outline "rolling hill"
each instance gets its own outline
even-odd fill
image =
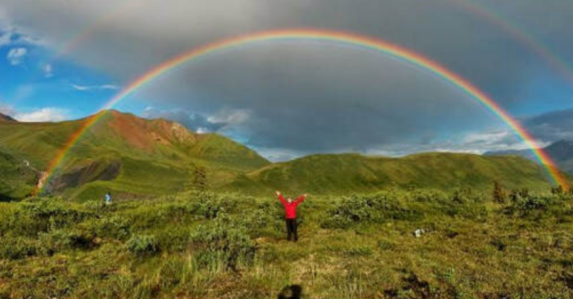
[[[338,194],[354,192],[370,192],[392,187],[401,188],[421,188],[452,189],[464,187],[479,188],[491,188],[493,181],[498,180],[507,188],[518,188],[547,189],[551,185],[542,167],[531,161],[517,156],[483,156],[467,154],[439,153],[418,154],[401,158],[369,157],[356,154],[329,154],[313,155],[286,162],[272,164],[248,147],[216,134],[195,134],[178,123],[163,119],[146,119],[112,110],[99,115],[100,119],[70,150],[61,166],[49,181],[46,190],[65,197],[82,199],[99,198],[107,191],[111,191],[119,197],[152,197],[181,191],[192,178],[194,169],[200,167],[206,170],[210,189],[262,194],[278,188],[287,192],[307,192],[319,194]],[[42,171],[74,132],[81,128],[88,119],[54,123],[23,123],[7,120],[0,123],[0,151],[3,155],[0,161],[0,167],[6,175],[0,177],[0,195],[9,198],[21,198],[30,193]],[[23,160],[29,161],[30,169],[39,169],[33,175],[22,170]],[[15,191],[5,186],[19,186]]]
[[[527,187],[534,189],[546,189],[550,187],[546,174],[540,166],[526,159],[514,156],[494,157],[487,157],[471,154],[441,153],[425,153],[396,158],[364,156],[357,154],[325,154],[309,156],[287,162],[273,164],[239,177],[226,187],[237,191],[246,189],[255,192],[269,191],[277,189],[293,192],[304,192],[328,194],[338,194],[352,192],[370,192],[386,188],[433,188],[447,190],[468,187],[481,189],[486,188],[491,189],[494,180],[501,182],[504,187],[511,189]]]

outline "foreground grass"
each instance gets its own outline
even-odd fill
[[[490,198],[467,191],[450,194],[428,191],[386,191],[378,194],[340,198],[311,198],[299,207],[300,239],[298,243],[285,242],[282,208],[274,198],[252,198],[230,194],[189,193],[147,201],[126,201],[107,206],[97,202],[76,203],[53,199],[39,199],[16,203],[0,203],[0,298],[277,298],[286,287],[295,285],[302,289],[302,298],[572,298],[572,196],[564,194],[515,195],[504,203],[493,203]],[[421,237],[412,236],[415,229],[425,229]]]

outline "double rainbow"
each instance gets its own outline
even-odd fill
[[[499,106],[493,99],[466,80],[443,66],[424,56],[381,39],[363,36],[346,32],[309,29],[287,29],[254,33],[221,40],[185,52],[159,64],[134,80],[106,103],[102,109],[110,109],[155,79],[184,64],[212,54],[236,48],[244,45],[263,42],[297,40],[307,40],[355,46],[359,48],[385,54],[411,64],[434,75],[463,92],[478,102],[507,124],[515,133],[522,140],[528,145],[536,157],[544,166],[554,181],[562,187],[571,186],[556,168],[548,155],[540,148],[535,140],[521,125]],[[47,182],[62,163],[69,152],[78,141],[105,113],[100,112],[84,120],[83,124],[67,141],[50,162],[46,171]]]
[[[539,56],[545,60],[547,64],[555,70],[568,82],[572,82],[572,69],[569,63],[560,58],[557,54],[553,53],[545,44],[538,41],[533,35],[528,33],[530,31],[520,28],[519,24],[511,22],[510,18],[500,14],[496,10],[490,9],[483,3],[473,0],[446,0],[456,6],[458,6],[482,19],[486,20],[505,32],[510,36],[524,45]]]

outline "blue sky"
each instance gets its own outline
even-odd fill
[[[86,116],[101,108],[103,102],[117,92],[119,87],[113,83],[109,76],[100,72],[84,67],[66,59],[56,60],[52,59],[54,52],[42,45],[25,41],[18,41],[17,35],[14,42],[5,44],[0,47],[0,73],[5,74],[0,85],[0,102],[8,111],[12,110],[19,115],[31,113],[46,108],[52,108],[58,110],[60,115],[54,114],[55,119],[72,119]],[[9,32],[0,32],[0,36],[10,34]],[[18,56],[13,53],[20,53]],[[51,118],[47,116],[47,121]]]
[[[152,67],[176,54],[224,37],[275,28],[309,27],[349,31],[387,40],[427,56],[466,78],[487,93],[516,118],[523,120],[557,111],[572,109],[572,82],[549,64],[547,59],[488,20],[461,9],[456,0],[404,1],[360,1],[351,7],[343,2],[334,5],[326,1],[239,1],[214,4],[190,1],[175,1],[168,7],[160,1],[107,1],[69,4],[65,1],[39,1],[34,9],[18,1],[8,0],[0,5],[0,111],[23,121],[56,121],[80,118],[95,112],[126,84]],[[391,58],[327,45],[292,42],[249,47],[186,65],[152,82],[114,108],[146,117],[164,117],[179,121],[196,131],[221,133],[257,149],[274,160],[315,152],[355,151],[378,154],[399,155],[428,150],[479,152],[523,147],[504,124],[459,91],[437,79]],[[558,0],[545,4],[531,0],[509,3],[492,12],[531,36],[541,46],[545,47],[572,72],[572,1]],[[553,134],[536,136],[543,145],[552,142],[556,136],[571,136],[572,128],[552,128]],[[497,7],[492,0],[472,1],[488,10]],[[243,11],[240,16],[232,12],[235,5]],[[534,127],[535,132],[549,132]]]

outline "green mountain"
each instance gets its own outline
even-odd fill
[[[562,171],[572,174],[573,160],[573,142],[566,140],[560,140],[553,143],[544,148],[543,149]],[[483,155],[490,156],[516,155],[538,162],[531,150],[509,150],[507,151],[500,151],[488,152]]]
[[[172,193],[182,189],[190,177],[192,169],[199,166],[205,167],[215,185],[231,180],[237,173],[254,170],[269,164],[267,160],[248,148],[227,138],[214,134],[194,134],[179,124],[165,119],[145,119],[115,111],[105,111],[100,117],[99,121],[85,133],[66,155],[61,167],[45,188],[51,192],[71,197],[88,198],[99,197],[108,190],[128,196],[154,196]],[[0,145],[25,157],[37,169],[45,170],[53,158],[74,133],[83,126],[88,119],[54,123],[34,123],[0,122]]]
[[[469,154],[443,153],[427,153],[407,156],[402,158],[371,157],[354,154],[325,154],[309,156],[287,162],[273,164],[239,177],[225,188],[232,190],[249,190],[253,192],[270,192],[273,188],[293,193],[308,193],[338,194],[352,192],[369,192],[387,188],[433,188],[445,190],[468,187],[481,189],[492,188],[493,181],[498,181],[505,187],[511,189],[527,187],[533,189],[548,189],[550,185],[543,169],[534,162],[515,156],[491,157]]]
[[[216,134],[195,134],[178,123],[163,119],[146,119],[112,110],[96,116],[100,119],[73,146],[55,173],[48,181],[40,179],[40,184],[47,184],[43,190],[69,198],[89,199],[101,198],[108,190],[120,198],[139,197],[152,197],[178,192],[190,185],[197,170],[206,173],[209,188],[216,190],[229,190],[253,194],[262,194],[277,189],[287,192],[303,192],[327,194],[376,191],[386,188],[423,188],[450,189],[466,187],[490,189],[495,179],[507,188],[548,189],[551,185],[542,167],[524,158],[513,156],[495,156],[491,157],[467,154],[439,153],[418,154],[400,158],[370,157],[354,154],[313,155],[282,163],[272,164],[248,147]],[[7,199],[22,198],[31,192],[51,161],[68,141],[89,119],[54,123],[22,123],[8,120],[0,122],[0,169],[4,175],[0,177],[0,196]]]
[[[29,162],[6,149],[0,147],[0,201],[9,201],[9,200],[22,198],[32,194],[35,185],[39,175],[37,171],[30,167]]]

